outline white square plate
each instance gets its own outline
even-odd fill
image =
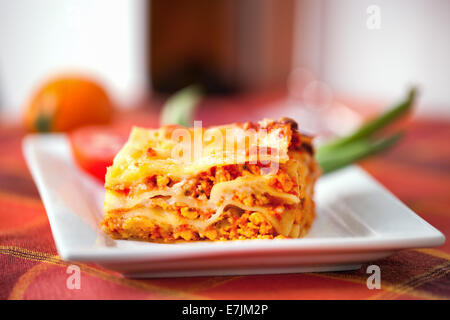
[[[62,259],[83,262],[92,262],[128,276],[148,277],[283,273],[348,270],[359,268],[362,263],[386,257],[401,249],[438,246],[445,242],[444,235],[419,217],[358,167],[352,166],[322,177],[318,182],[316,192],[317,217],[308,235],[300,239],[258,240],[164,244],[119,240],[112,240],[97,227],[101,218],[104,192],[103,186],[79,170],[73,162],[70,148],[65,135],[30,135],[23,140],[24,154],[45,206],[58,252]]]

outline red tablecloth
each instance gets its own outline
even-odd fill
[[[7,299],[214,299],[417,299],[450,298],[450,242],[439,248],[410,250],[403,251],[383,260],[374,262],[381,267],[381,290],[369,290],[366,285],[366,264],[358,271],[345,272],[211,277],[136,280],[124,278],[118,274],[92,265],[78,264],[81,269],[81,289],[69,290],[66,285],[68,262],[62,260],[57,254],[45,210],[33,181],[26,167],[21,151],[21,140],[24,134],[19,128],[0,128],[0,299]],[[416,120],[412,124],[406,137],[394,150],[361,163],[364,168],[418,214],[445,234],[450,235],[450,122]]]

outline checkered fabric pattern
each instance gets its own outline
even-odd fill
[[[381,269],[381,290],[369,290],[366,285],[368,275],[365,270],[370,263],[356,271],[323,273],[177,278],[136,280],[125,278],[118,274],[89,264],[78,264],[81,269],[81,289],[67,289],[66,282],[68,275],[65,268],[72,263],[62,260],[57,254],[45,210],[33,181],[28,171],[21,152],[21,141],[24,134],[19,128],[2,126],[0,130],[0,299],[446,299],[450,298],[450,242],[439,248],[401,251],[388,258],[375,262]],[[414,211],[445,234],[450,234],[450,122],[414,120],[406,137],[394,150],[361,163],[362,167],[388,188]]]

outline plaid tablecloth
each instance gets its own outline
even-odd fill
[[[22,131],[16,127],[1,127],[0,132],[0,299],[446,299],[450,298],[450,241],[440,248],[409,250],[403,251],[383,260],[372,262],[381,267],[381,289],[369,290],[366,284],[368,276],[365,264],[359,271],[324,273],[177,278],[137,280],[125,278],[114,272],[86,264],[78,264],[81,269],[81,289],[68,289],[66,282],[68,277],[67,268],[71,263],[62,260],[57,254],[45,210],[33,181],[26,167],[21,150]],[[450,122],[417,120],[412,123],[405,139],[392,151],[361,163],[364,168],[418,214],[446,235],[450,235]]]

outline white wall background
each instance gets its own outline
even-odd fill
[[[100,80],[119,102],[129,101],[144,92],[146,85],[146,44],[145,23],[146,5],[143,0],[38,0],[0,0],[0,112],[8,117],[18,118],[22,107],[36,86],[45,78],[60,72],[80,71],[92,75]]]
[[[298,0],[294,58],[293,67],[308,67],[336,91],[353,96],[386,100],[399,98],[410,83],[419,84],[422,90],[419,111],[433,116],[450,115],[450,0]],[[16,119],[20,115],[20,110],[35,87],[42,79],[58,72],[80,70],[98,77],[114,95],[116,99],[127,104],[144,91],[147,85],[146,70],[145,0],[139,0],[0,0],[0,113]],[[367,8],[371,5],[378,5],[381,10],[381,28],[374,30],[367,29]]]
[[[319,77],[336,91],[348,95],[385,100],[396,99],[402,95],[410,83],[420,85],[421,93],[418,113],[434,116],[450,116],[450,0],[298,0],[297,13],[304,21],[297,25],[295,41],[296,52],[294,58],[294,66],[306,66],[312,69]],[[366,24],[369,15],[366,11],[370,5],[377,5],[380,9],[380,29],[369,29]],[[314,13],[314,19],[304,13],[309,11]]]

